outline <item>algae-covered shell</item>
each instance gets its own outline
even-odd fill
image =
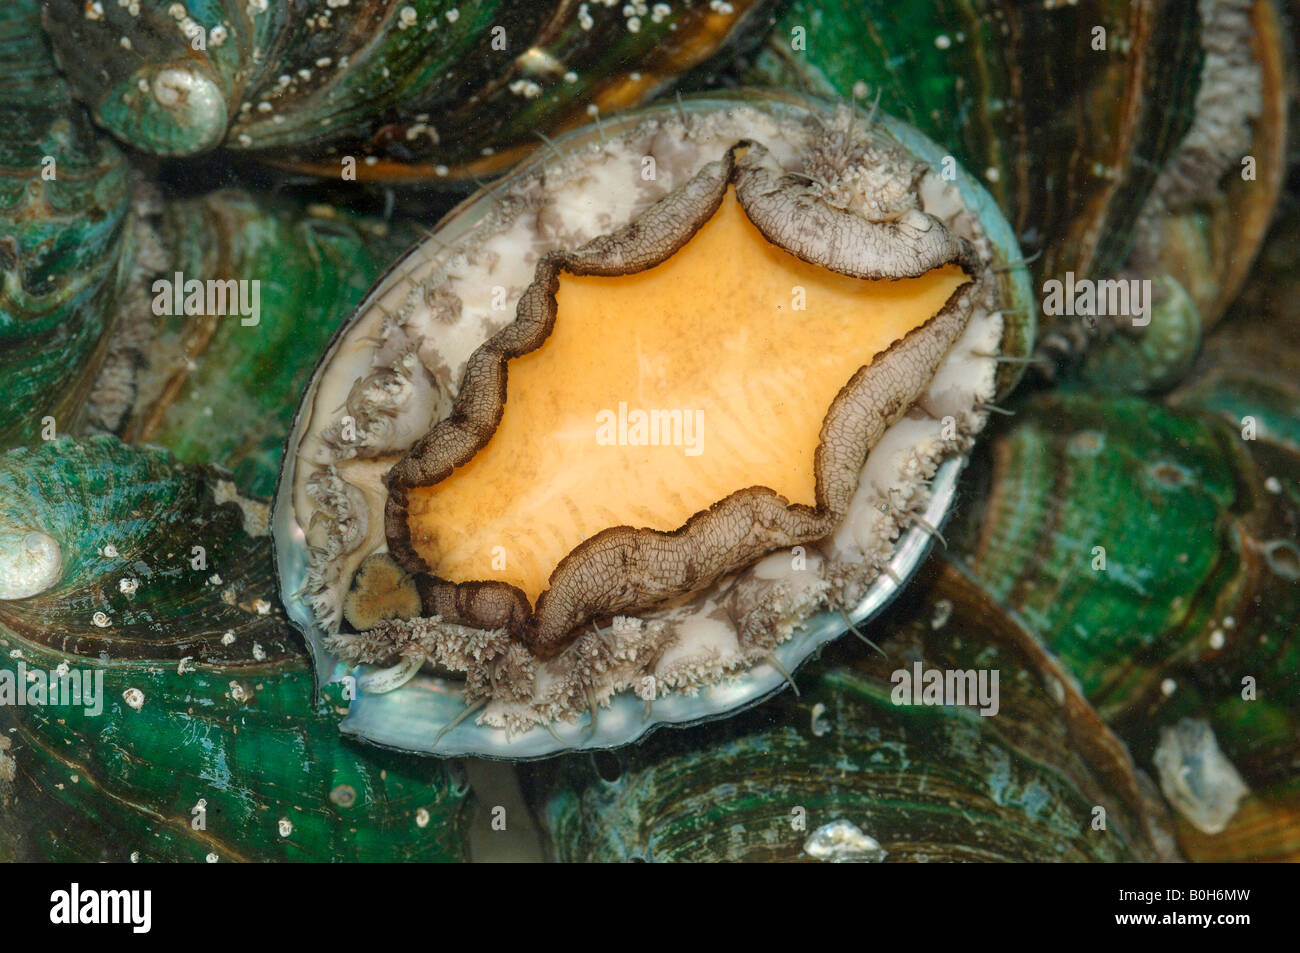
[[[130,257],[130,222],[126,159],[109,138],[93,127],[56,69],[39,25],[39,9],[34,0],[13,0],[0,9],[0,173],[0,392],[6,412],[0,424],[0,447],[75,431],[83,402],[104,355],[111,321],[126,279]]]
[[[335,706],[343,703],[337,692],[316,703],[311,666],[276,604],[264,506],[239,495],[227,478],[211,468],[182,466],[161,450],[126,447],[113,438],[56,441],[0,454],[0,578],[7,578],[15,555],[10,537],[39,533],[54,543],[58,567],[38,593],[0,601],[0,856],[23,860],[178,861],[391,859],[454,860],[464,856],[466,786],[445,764],[352,747],[338,735]]]
[[[1203,420],[1211,416],[1227,440],[1237,491],[1230,523],[1234,530],[1224,556],[1233,571],[1218,582],[1219,615],[1184,628],[1186,641],[1209,647],[1174,675],[1179,689],[1154,709],[1157,729],[1134,724],[1134,749],[1160,751],[1171,728],[1190,720],[1208,727],[1217,747],[1247,790],[1221,830],[1211,834],[1180,816],[1179,833],[1185,854],[1195,860],[1300,859],[1300,826],[1295,823],[1300,797],[1295,778],[1300,697],[1294,620],[1300,615],[1300,363],[1300,289],[1294,264],[1300,244],[1300,216],[1291,210],[1271,230],[1255,272],[1224,323],[1211,335],[1193,371],[1168,400],[1172,407]]]
[[[129,186],[127,159],[107,134],[95,128],[55,67],[35,1],[19,0],[0,11],[0,384],[7,412],[0,426],[0,448],[83,431],[115,432],[127,439],[163,443],[187,461],[217,460],[236,471],[244,491],[269,495],[294,400],[328,336],[383,269],[418,233],[413,225],[364,218],[330,206],[310,208],[269,194],[227,189],[196,197],[167,196],[139,179]],[[170,286],[178,280],[247,291],[257,311],[239,315],[235,299],[224,313],[187,305],[174,310],[155,282]]]
[[[737,0],[724,4],[694,0],[658,5],[497,0],[457,4],[454,0],[392,0],[322,4],[236,0],[138,0],[129,4],[53,0],[45,5],[45,26],[77,92],[100,124],[136,148],[163,155],[188,155],[221,146],[320,174],[393,180],[482,175],[502,171],[540,144],[539,136],[587,122],[592,114],[638,105],[742,36],[765,26],[766,0]]]
[[[785,671],[843,630],[845,616],[860,619],[879,610],[918,561],[947,506],[964,446],[985,415],[982,404],[1015,378],[993,360],[997,352],[1024,354],[1031,345],[1027,279],[1008,229],[981,188],[964,174],[946,175],[942,150],[887,116],[868,117],[796,96],[747,92],[728,99],[696,99],[627,116],[572,136],[457,210],[374,290],[331,346],[303,400],[277,493],[274,528],[282,591],[291,619],[305,630],[323,676],[336,675],[333,649],[353,660],[397,663],[391,674],[362,679],[344,731],[407,750],[533,758],[570,746],[599,747],[628,742],[660,722],[691,722],[733,711],[781,687]],[[395,494],[388,494],[388,540],[385,544],[385,474],[412,446],[427,447],[470,419],[479,401],[458,405],[461,373],[472,352],[507,325],[518,301],[545,292],[546,280],[527,290],[535,269],[607,231],[633,255],[637,234],[660,234],[674,226],[652,220],[690,190],[722,192],[706,176],[730,174],[719,163],[738,142],[749,151],[736,165],[773,162],[785,177],[763,195],[798,189],[806,208],[865,218],[861,227],[885,235],[933,229],[924,241],[979,249],[969,261],[989,297],[951,357],[977,368],[975,393],[958,370],[944,371],[889,451],[875,459],[884,469],[854,498],[855,530],[840,533],[828,559],[800,545],[753,577],[763,591],[770,570],[802,608],[750,614],[773,632],[772,645],[733,665],[738,678],[723,685],[703,667],[698,696],[674,693],[651,645],[617,647],[624,640],[656,639],[662,625],[679,625],[720,593],[707,583],[666,622],[617,614],[550,647],[558,662],[537,661],[503,629],[472,626],[482,586],[443,596],[431,581],[405,577],[414,564],[392,535]],[[342,625],[359,578],[404,605],[417,591],[425,618]],[[482,726],[466,721],[461,686],[436,674],[421,675],[393,693],[374,692],[409,679],[424,660],[468,672],[470,699],[505,684],[519,704],[489,701]],[[646,664],[655,690],[634,698],[623,668]],[[825,247],[827,235],[842,235],[831,254],[851,253],[850,227],[806,231]],[[586,709],[613,706],[585,731],[573,723],[575,702]],[[906,442],[933,425],[936,441],[910,458]],[[564,695],[520,697],[527,684],[560,686]],[[576,660],[590,658],[604,681],[588,682]],[[910,487],[905,496],[875,499],[875,487]],[[881,224],[869,226],[865,210],[868,192]],[[763,215],[752,205],[746,212],[762,230]],[[909,407],[915,396],[892,402],[894,412]],[[786,574],[813,565],[808,578]],[[911,458],[907,472],[888,469]],[[622,661],[600,660],[606,648]],[[815,244],[802,253],[816,263]],[[375,569],[378,552],[390,565]]]
[[[623,751],[567,755],[523,769],[527,794],[545,829],[551,856],[562,861],[1100,861],[1168,859],[1173,856],[1167,818],[1151,785],[1078,693],[1069,676],[1014,620],[1002,613],[952,564],[933,558],[883,620],[891,634],[878,650],[853,640],[833,646],[796,676],[801,695],[789,694],[725,723],[661,734]],[[903,683],[919,672],[972,672],[983,688],[954,705],[923,705]]]

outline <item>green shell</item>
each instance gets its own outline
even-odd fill
[[[1128,248],[1139,203],[1189,123],[1195,83],[1196,34],[1179,21],[1190,13],[1195,18],[1195,4],[1164,2],[1134,6],[1123,0],[1086,0],[1073,4],[1033,4],[987,0],[901,4],[880,0],[795,0],[784,12],[769,41],[764,68],[793,82],[827,85],[845,98],[862,82],[870,99],[880,94],[880,106],[949,146],[960,163],[983,177],[1030,252],[1043,247],[1042,274],[1056,274],[1067,261],[1078,271],[1114,269]],[[1134,40],[1126,58],[1091,49],[1091,27],[1105,26],[1111,47],[1149,28],[1151,43]],[[1136,115],[1116,116],[1120,100],[1135,87],[1143,90]]]
[[[42,431],[73,432],[80,407],[103,356],[111,317],[125,279],[129,250],[129,199],[125,159],[106,137],[96,133],[57,72],[38,23],[39,11],[35,0],[10,0],[0,8],[0,170],[0,393],[6,410],[0,422],[0,448],[38,438]]]
[[[1265,458],[1264,471],[1280,479],[1289,495],[1297,492],[1294,457],[1300,454],[1300,276],[1295,265],[1300,256],[1300,214],[1293,209],[1280,217],[1264,245],[1257,267],[1226,322],[1208,339],[1191,375],[1169,398],[1176,407],[1205,411],[1218,417],[1240,435],[1248,422],[1254,423],[1258,440],[1244,443],[1255,456]]]
[[[1104,719],[1126,740],[1140,765],[1150,770],[1162,730],[1190,717],[1210,724],[1220,749],[1259,799],[1296,804],[1293,763],[1300,752],[1300,651],[1293,625],[1300,614],[1300,498],[1295,451],[1242,439],[1241,431],[1204,412],[1166,408],[1145,400],[1066,391],[1019,403],[1016,420],[991,439],[986,459],[974,465],[987,482],[981,501],[965,512],[951,538],[986,591],[1056,653]],[[1297,835],[1283,812],[1255,853],[1295,852]]]
[[[1300,648],[1294,623],[1300,615],[1300,280],[1294,265],[1300,249],[1300,216],[1293,211],[1279,221],[1266,242],[1260,263],[1229,317],[1209,339],[1193,373],[1168,399],[1175,408],[1217,417],[1245,455],[1244,493],[1251,503],[1251,517],[1240,524],[1249,584],[1237,601],[1244,605],[1244,618],[1234,617],[1233,645],[1255,648],[1244,653],[1238,647],[1202,700],[1222,745],[1253,790],[1226,831],[1211,839],[1186,828],[1180,833],[1190,855],[1209,860],[1300,859],[1300,778],[1293,769],[1300,754],[1300,681]],[[1257,681],[1257,701],[1243,704],[1241,679],[1248,675]],[[1169,700],[1191,711],[1195,700],[1189,695]]]
[[[1153,859],[1170,850],[1163,812],[1123,751],[1070,684],[1068,676],[1014,622],[995,610],[954,566],[933,560],[904,596],[905,603],[875,629],[891,632],[882,654],[858,642],[838,643],[794,677],[800,690],[728,721],[694,729],[661,731],[639,746],[596,755],[570,755],[524,772],[556,860],[794,861],[818,858],[817,832],[846,821],[877,843],[845,859],[898,861],[949,860],[1091,861]],[[976,705],[937,707],[894,703],[895,674],[917,664],[926,669],[980,669],[999,672],[1000,708],[995,717],[981,717]]]
[[[162,444],[185,462],[216,461],[231,469],[243,491],[266,498],[274,488],[282,448],[297,399],[321,353],[342,320],[384,270],[421,233],[413,223],[356,216],[328,205],[314,205],[228,188],[201,196],[168,201],[158,216],[149,220],[164,260],[138,265],[134,318],[144,333],[131,366],[128,404],[97,409],[99,425],[130,441]],[[258,314],[154,314],[170,308],[177,273],[185,280],[256,282]]]
[[[466,788],[442,762],[406,758],[347,743],[337,733],[336,696],[315,703],[310,665],[278,608],[267,542],[256,504],[232,502],[229,485],[212,469],[181,466],[163,451],[125,447],[111,437],[66,440],[0,455],[0,543],[15,531],[37,530],[55,538],[64,557],[56,584],[29,598],[0,602],[0,696],[34,671],[48,673],[64,664],[89,686],[102,677],[99,700],[62,691],[61,704],[3,704],[0,713],[0,854],[23,860],[454,860],[463,855]],[[13,551],[0,544],[0,560]]]
[[[1197,593],[1217,591],[1242,565],[1233,512],[1239,504],[1231,437],[1196,418],[1177,414],[1137,398],[1115,398],[1083,393],[1056,393],[1017,405],[1016,422],[992,438],[985,498],[962,515],[967,528],[954,535],[958,548],[968,553],[972,570],[996,600],[1016,612],[1059,654],[1106,719],[1117,717],[1157,690],[1183,640],[1168,637],[1180,627],[1203,628],[1219,611],[1216,600]]]
[[[380,0],[329,5],[293,0],[192,0],[183,6],[167,0],[139,0],[131,5],[103,3],[91,15],[82,0],[50,0],[44,22],[77,92],[103,126],[137,148],[164,155],[188,155],[221,145],[338,177],[343,157],[352,157],[357,178],[422,178],[501,170],[541,143],[535,131],[553,132],[588,120],[588,105],[608,112],[640,103],[743,32],[760,25],[769,0],[738,0],[725,6],[690,0],[638,14],[633,6],[514,1],[460,3],[455,0]]]

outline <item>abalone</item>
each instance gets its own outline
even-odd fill
[[[572,744],[628,742],[658,720],[654,706],[673,698],[679,722],[724,713],[770,692],[735,684],[757,666],[779,678],[843,626],[877,585],[895,589],[911,565],[890,566],[909,533],[935,532],[934,486],[947,489],[1000,387],[999,355],[1032,337],[1019,304],[1029,296],[1008,229],[968,177],[957,181],[941,151],[896,121],[814,101],[752,94],[656,108],[571,139],[460,208],[383,279],[332,344],[302,402],[277,497],[276,542],[289,614],[304,626],[326,673],[335,662],[389,666],[398,674],[360,680],[361,691],[395,687],[424,666],[441,698],[460,696],[477,726],[401,709],[361,720],[366,738],[413,749],[531,757]],[[611,730],[597,733],[598,710],[619,700]],[[798,639],[821,613],[818,637]],[[784,660],[773,651],[794,641],[800,647]]]

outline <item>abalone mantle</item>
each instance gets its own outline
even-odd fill
[[[499,201],[483,221],[467,224],[454,215],[380,286],[335,345],[305,405],[290,484],[296,523],[305,528],[310,557],[306,595],[331,650],[350,662],[424,661],[464,677],[466,700],[486,702],[480,722],[514,731],[577,714],[628,688],[640,695],[696,690],[762,660],[814,611],[852,605],[888,562],[896,538],[926,503],[926,482],[945,458],[963,451],[984,422],[1002,330],[989,242],[954,187],[848,109],[833,116],[732,105],[710,110],[663,110],[619,135],[584,143],[494,189]],[[498,580],[436,578],[412,542],[406,523],[409,492],[436,484],[487,444],[501,417],[507,359],[540,348],[554,319],[561,273],[623,275],[661,264],[733,200],[773,246],[842,275],[878,281],[956,269],[955,289],[879,355],[870,354],[833,402],[819,438],[816,500],[793,504],[763,486],[744,487],[674,531],[612,527],[584,542],[561,564],[533,613],[523,592]],[[382,620],[364,632],[345,632],[341,604],[363,559],[386,551],[414,575],[423,605],[420,618]],[[630,556],[641,559],[635,584],[608,576]],[[676,558],[655,564],[664,541],[679,548]],[[642,176],[646,156],[654,159],[654,177]]]

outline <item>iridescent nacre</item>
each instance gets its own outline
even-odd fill
[[[1245,814],[1260,814],[1257,797],[1275,805],[1272,843],[1255,842],[1257,856],[1295,853],[1293,760],[1300,700],[1300,674],[1293,622],[1300,614],[1297,532],[1300,505],[1295,488],[1296,456],[1264,440],[1242,440],[1242,430],[1203,412],[1167,408],[1144,399],[1064,392],[1020,402],[1014,422],[998,431],[972,469],[982,491],[949,536],[985,590],[1057,654],[1101,715],[1127,741],[1140,765],[1150,769],[1176,755],[1193,771],[1211,771],[1213,759],[1196,756],[1170,732],[1187,718],[1206,724],[1206,751],[1219,751],[1256,797],[1242,803]],[[1209,822],[1216,784],[1209,774],[1191,785],[1207,799],[1203,811],[1193,807],[1179,814],[1184,839],[1216,834],[1227,822]],[[1166,767],[1164,781],[1171,784],[1179,771]]]
[[[400,218],[390,221],[352,214],[343,209],[239,189],[223,189],[198,196],[170,198],[152,191],[137,201],[136,256],[108,357],[90,395],[89,424],[129,441],[162,445],[186,462],[216,461],[233,471],[241,490],[256,495],[271,495],[295,398],[311,375],[317,354],[370,285],[420,233],[414,222]],[[230,286],[229,301],[206,299],[193,309],[183,288],[194,282]]]

